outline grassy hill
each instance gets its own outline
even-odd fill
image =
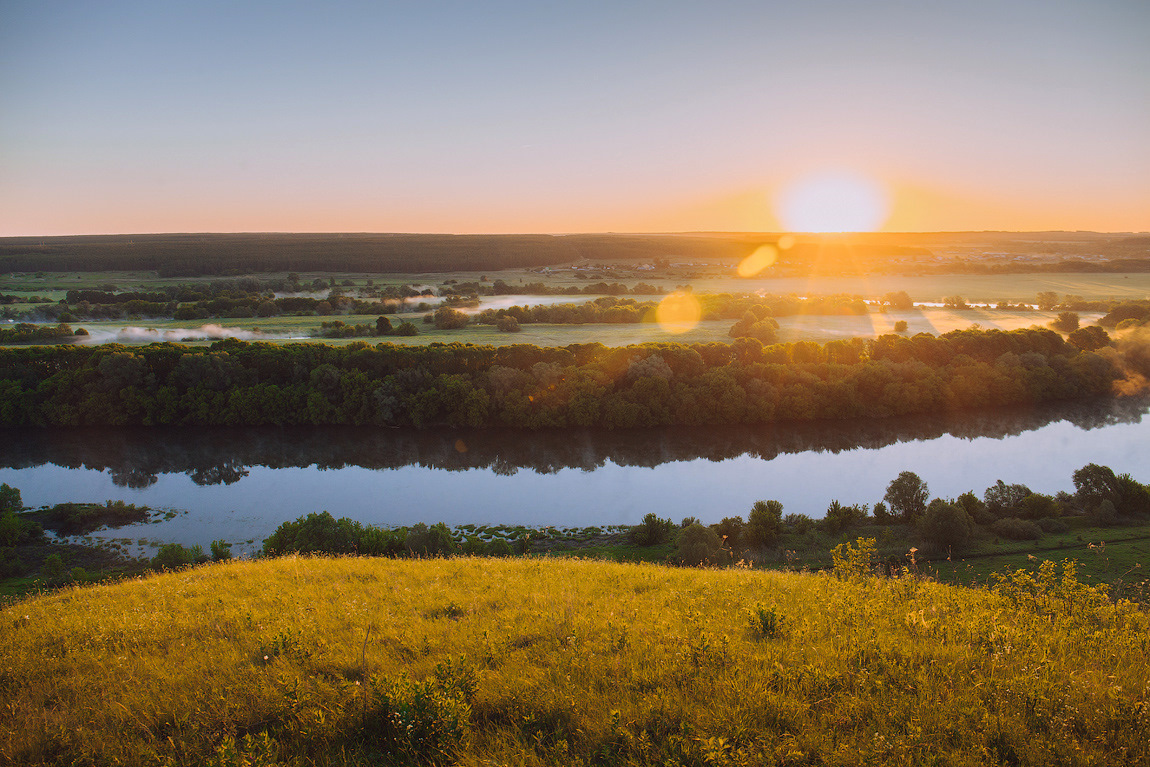
[[[946,586],[910,577],[882,580],[861,575],[684,569],[575,560],[493,559],[408,560],[290,558],[217,564],[104,586],[70,589],[25,600],[0,612],[0,761],[15,764],[233,765],[405,763],[511,764],[850,765],[863,764],[1145,764],[1150,762],[1150,616],[1127,605],[1116,605],[1052,566],[1012,580],[997,592]]]

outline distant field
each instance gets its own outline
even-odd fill
[[[945,296],[960,295],[972,302],[1031,301],[1041,291],[1078,295],[1088,300],[1147,298],[1150,294],[1150,273],[1107,274],[1089,273],[982,275],[879,275],[872,277],[792,278],[764,278],[746,279],[718,275],[729,272],[731,268],[714,266],[692,271],[671,269],[667,275],[628,271],[624,274],[580,274],[581,279],[570,271],[540,272],[522,269],[483,272],[386,274],[300,272],[301,282],[308,283],[316,278],[352,281],[362,287],[370,278],[376,286],[411,284],[437,286],[449,279],[466,282],[501,279],[511,285],[540,281],[552,287],[582,287],[591,282],[618,281],[630,286],[642,281],[669,291],[688,284],[695,292],[764,293],[810,295],[843,293],[873,298],[888,292],[904,290],[917,302],[940,302]],[[59,300],[66,290],[113,284],[122,290],[145,290],[167,285],[195,283],[227,278],[158,278],[154,272],[45,273],[42,278],[30,273],[0,275],[0,292],[12,294],[36,294]],[[262,279],[283,277],[286,273],[254,275]],[[702,276],[692,277],[695,271],[704,272]]]
[[[340,345],[358,341],[422,345],[438,342],[495,345],[526,343],[542,346],[561,346],[573,343],[600,342],[610,347],[649,342],[672,342],[687,343],[730,342],[730,321],[705,321],[686,333],[673,334],[653,323],[564,325],[548,324],[524,324],[518,333],[501,332],[489,325],[473,325],[459,330],[441,330],[422,322],[422,314],[390,315],[393,325],[408,319],[419,328],[419,335],[412,337],[391,336],[342,339],[309,339]],[[923,332],[939,334],[977,324],[984,328],[1014,329],[1047,324],[1057,316],[1055,312],[1022,312],[992,310],[953,311],[939,308],[854,316],[801,316],[780,318],[779,340],[785,342],[805,340],[821,342],[842,338],[870,337],[893,332],[893,324],[900,319],[908,322],[908,334]],[[197,322],[171,320],[74,322],[92,333],[92,341],[116,340],[121,343],[149,343],[160,340],[182,341],[181,331],[203,335],[203,328],[221,328],[238,332],[247,340],[265,340],[279,343],[302,339],[311,333],[318,333],[322,321],[337,319],[348,324],[374,324],[377,315],[335,317],[290,317],[225,319]],[[160,332],[174,332],[178,338],[160,338],[153,334],[121,333],[124,328],[150,328]],[[1100,318],[1100,313],[1081,313],[1083,325]],[[268,336],[248,336],[256,328]],[[211,339],[186,343],[211,343]]]

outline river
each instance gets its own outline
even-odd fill
[[[821,517],[830,501],[874,504],[901,470],[915,471],[929,484],[932,496],[954,497],[970,489],[980,494],[998,478],[1046,493],[1073,490],[1072,471],[1095,462],[1150,482],[1150,401],[1125,399],[1097,403],[945,414],[929,417],[723,429],[666,429],[622,432],[411,431],[350,428],[211,430],[4,430],[0,439],[0,481],[20,489],[26,506],[117,499],[175,512],[168,519],[142,526],[98,533],[96,537],[115,538],[145,554],[162,541],[205,545],[218,538],[234,543],[236,553],[254,550],[281,522],[322,510],[377,525],[406,525],[418,522],[576,526],[634,524],[650,511],[675,521],[692,515],[710,524],[732,514],[745,517],[756,499],[778,499],[785,510]]]

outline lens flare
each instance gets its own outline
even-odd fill
[[[675,334],[685,333],[696,327],[701,317],[701,306],[699,302],[691,292],[679,290],[669,294],[661,300],[656,310],[656,320],[664,331]]]
[[[741,261],[737,268],[737,272],[740,277],[746,278],[753,277],[774,263],[777,258],[778,252],[775,246],[768,244],[761,246]]]

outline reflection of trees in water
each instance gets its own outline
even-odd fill
[[[899,442],[934,439],[948,434],[962,439],[1005,438],[1065,420],[1084,430],[1140,421],[1150,406],[1147,399],[1118,399],[1099,403],[1051,405],[1036,408],[953,413],[928,417],[823,422],[714,429],[689,428],[624,431],[567,430],[553,433],[500,430],[480,431],[412,431],[362,428],[111,430],[10,430],[0,449],[0,467],[21,468],[49,463],[65,467],[110,470],[115,484],[140,489],[155,483],[160,473],[186,473],[197,485],[231,484],[248,475],[248,466],[337,468],[352,466],[381,469],[415,466],[453,471],[484,468],[507,477],[522,469],[548,474],[569,468],[592,470],[610,461],[618,465],[652,467],[668,462],[702,459],[717,461],[748,455],[767,460],[782,454],[806,452],[838,452],[859,448],[879,448]]]

